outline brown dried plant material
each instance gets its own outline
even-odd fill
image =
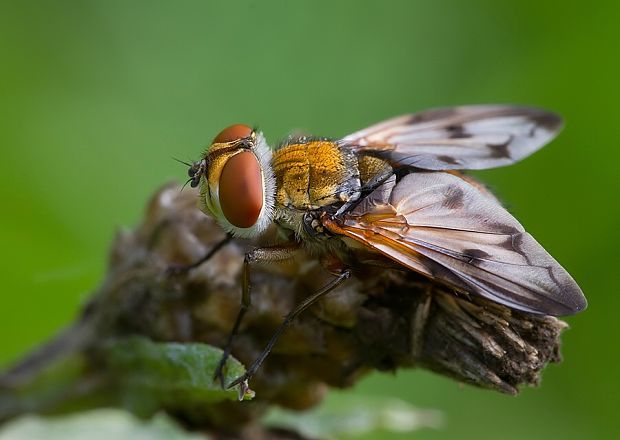
[[[182,402],[162,409],[191,426],[242,426],[259,416],[270,405],[275,404],[294,409],[305,409],[317,405],[330,387],[348,387],[373,370],[421,367],[449,376],[461,382],[516,395],[521,385],[538,385],[542,369],[550,362],[559,362],[559,336],[567,324],[553,317],[533,315],[511,310],[478,297],[458,297],[452,292],[408,271],[364,268],[310,310],[302,314],[285,333],[250,384],[256,395],[253,401],[240,403],[227,401],[201,407],[189,407]],[[149,203],[142,223],[136,230],[119,232],[110,254],[110,265],[106,279],[86,307],[78,323],[0,378],[0,384],[12,384],[26,381],[51,358],[77,351],[86,355],[92,369],[107,367],[98,350],[107,340],[132,335],[142,335],[154,341],[198,342],[224,346],[239,307],[243,254],[256,243],[233,240],[206,263],[189,272],[170,276],[168,270],[171,265],[188,264],[197,260],[225,236],[223,232],[196,207],[197,193],[190,189],[181,190],[177,185],[169,185],[157,192]],[[247,366],[255,359],[286,313],[307,295],[326,284],[332,277],[311,257],[303,255],[291,262],[256,266],[252,273],[252,304],[233,347],[232,354]]]

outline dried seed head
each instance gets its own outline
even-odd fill
[[[515,395],[522,385],[538,385],[545,364],[559,361],[559,337],[566,324],[558,319],[515,311],[476,296],[461,298],[411,272],[369,268],[357,274],[344,285],[299,317],[284,334],[251,383],[257,397],[248,405],[228,401],[190,408],[182,402],[162,408],[184,423],[193,427],[242,426],[254,420],[273,403],[298,410],[308,408],[320,401],[327,387],[349,387],[370,371],[414,367],[425,368],[473,385]],[[79,350],[93,360],[88,375],[105,368],[97,349],[109,339],[138,334],[155,341],[200,342],[224,347],[240,303],[242,261],[248,243],[234,240],[206,263],[189,272],[171,277],[168,271],[171,265],[192,263],[225,237],[220,228],[196,207],[197,192],[191,188],[180,193],[178,185],[170,185],[158,191],[149,203],[143,223],[133,231],[120,232],[112,250],[107,278],[87,306],[75,329],[81,333]],[[232,349],[233,355],[247,365],[254,360],[285,314],[310,293],[323,286],[331,277],[313,256],[303,256],[292,263],[259,265],[252,274],[253,302]],[[11,373],[23,376],[36,364],[28,358]],[[69,331],[49,345],[57,348],[76,336]],[[83,333],[85,322],[94,331]]]

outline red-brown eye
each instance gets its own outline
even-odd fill
[[[246,151],[236,154],[226,162],[221,173],[219,183],[219,200],[224,215],[231,224],[240,228],[248,228],[255,224],[261,211],[263,203],[263,186],[260,166],[254,154]]]
[[[242,124],[236,124],[228,127],[223,130],[214,138],[213,143],[225,143],[230,142],[250,136],[252,132],[252,128],[246,125]]]

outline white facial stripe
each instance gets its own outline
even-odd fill
[[[218,186],[210,187],[210,194],[203,194],[203,198],[202,202],[204,206],[214,217],[226,232],[231,233],[234,237],[247,238],[256,237],[265,231],[272,222],[274,210],[275,198],[275,179],[271,165],[272,152],[265,139],[262,133],[258,132],[256,135],[256,142],[253,151],[260,165],[263,189],[263,204],[259,215],[255,224],[248,228],[240,228],[233,225],[227,220],[222,211],[219,199],[219,191]]]

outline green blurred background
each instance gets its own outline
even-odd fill
[[[355,393],[398,396],[421,407],[442,409],[447,420],[444,429],[418,431],[417,438],[619,438],[618,368],[618,261],[620,120],[620,7],[618,2],[465,1],[336,2],[332,1],[274,2],[120,1],[0,2],[0,249],[0,365],[5,365],[68,323],[105,272],[107,250],[117,227],[137,224],[148,196],[165,181],[184,179],[185,169],[170,158],[194,159],[222,127],[237,122],[259,124],[273,142],[295,129],[337,137],[390,116],[432,107],[469,103],[502,102],[538,105],[557,111],[567,119],[566,129],[553,144],[517,166],[478,173],[501,197],[526,227],[569,271],[581,285],[591,304],[587,312],[569,319],[572,329],[564,334],[564,363],[547,368],[541,388],[527,389],[516,398],[474,389],[423,371],[373,375],[356,387]],[[405,438],[394,434],[381,438]]]

